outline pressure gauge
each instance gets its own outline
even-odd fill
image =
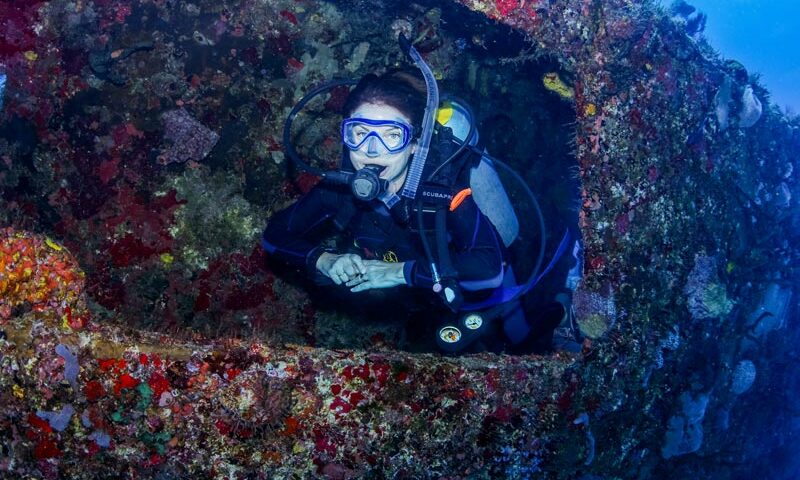
[[[480,328],[483,323],[483,319],[481,315],[477,313],[472,313],[467,315],[463,319],[463,323],[466,328],[470,330],[476,330]]]
[[[444,342],[451,344],[460,341],[462,335],[459,329],[455,327],[451,326],[447,326],[440,329],[439,334],[440,339]]]

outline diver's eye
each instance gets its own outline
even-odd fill
[[[389,139],[399,141],[401,137],[401,136],[399,133],[395,132],[389,134]]]
[[[354,132],[355,137],[359,139],[364,137],[366,134],[366,132],[364,131],[358,131]]]

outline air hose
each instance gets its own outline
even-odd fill
[[[286,153],[289,157],[291,161],[301,169],[313,175],[319,176],[333,182],[346,184],[348,181],[347,174],[337,171],[324,170],[313,166],[302,160],[295,149],[291,140],[291,128],[294,120],[298,113],[315,97],[324,92],[340,86],[349,86],[356,85],[359,81],[350,79],[343,79],[341,80],[334,80],[314,89],[305,95],[293,108],[290,112],[284,124],[283,135],[283,145]]]

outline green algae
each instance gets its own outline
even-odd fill
[[[230,252],[249,252],[257,241],[258,236],[263,225],[263,215],[257,206],[253,205],[242,197],[239,187],[239,181],[232,172],[226,173],[221,170],[211,175],[205,168],[187,169],[183,174],[168,179],[163,186],[164,191],[175,189],[179,200],[186,202],[175,211],[175,223],[169,230],[177,245],[177,259],[192,269],[205,269],[211,259]]]
[[[151,405],[153,392],[149,385],[145,382],[141,382],[135,389],[140,393],[141,397],[136,406],[136,409],[143,411],[147,409]]]

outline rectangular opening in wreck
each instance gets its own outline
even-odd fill
[[[43,13],[73,26],[46,40],[60,45],[59,74],[66,78],[50,119],[31,110],[52,87],[43,81],[19,87],[26,68],[45,64],[28,59],[24,65],[9,64],[8,120],[2,130],[4,152],[11,158],[1,179],[4,195],[3,221],[22,230],[43,231],[71,250],[86,273],[89,302],[94,318],[189,337],[195,332],[214,337],[236,336],[329,347],[362,348],[382,344],[420,351],[432,349],[425,329],[404,329],[409,318],[334,308],[321,290],[299,283],[274,263],[268,263],[256,240],[267,216],[290,203],[317,181],[309,175],[290,171],[281,136],[282,123],[296,101],[314,87],[334,78],[355,78],[408,62],[396,44],[397,33],[405,32],[433,70],[443,93],[465,100],[474,110],[482,147],[517,171],[538,198],[546,224],[546,266],[565,230],[577,234],[578,189],[573,148],[575,114],[570,76],[551,53],[540,51],[533,40],[451,2],[389,3],[372,6],[320,2],[298,10],[275,1],[227,5],[135,2],[126,22],[112,20],[106,31],[95,26],[88,12],[66,13],[54,8]],[[334,166],[340,157],[336,106],[344,99],[342,89],[329,94],[304,129],[298,151],[322,165]],[[519,209],[520,239],[511,246],[517,277],[525,277],[538,260],[537,246],[542,235],[523,191],[501,172],[510,196]],[[571,260],[569,251],[524,299],[530,313],[564,289]],[[375,305],[392,304],[388,291],[375,291]]]
[[[380,32],[359,23],[360,36],[350,40],[352,47],[343,49],[351,62],[366,49],[365,57],[359,59],[361,70],[353,71],[347,67],[338,74],[357,78],[361,74],[373,71],[378,73],[397,65],[409,65],[393,38],[401,31],[411,38],[434,72],[442,95],[466,102],[473,110],[481,145],[487,152],[510,165],[534,193],[543,214],[545,229],[543,233],[533,204],[524,191],[509,174],[500,172],[503,183],[517,211],[521,226],[518,239],[510,247],[510,262],[521,284],[540,261],[539,270],[543,270],[554,256],[560,240],[569,235],[567,252],[524,298],[523,303],[528,316],[537,316],[537,310],[558,296],[568,298],[580,276],[580,253],[573,257],[574,243],[580,236],[576,215],[580,206],[574,143],[575,131],[574,91],[571,74],[561,67],[555,55],[538,49],[534,41],[506,26],[492,22],[481,15],[451,3],[422,2],[409,5],[388,4],[379,24]],[[416,351],[435,351],[436,322],[431,322],[429,310],[416,311],[386,306],[414,303],[414,296],[405,292],[375,291],[352,300],[329,287],[318,288],[307,285],[315,310],[313,343],[330,348],[366,348],[378,344]],[[342,113],[331,107],[341,103],[349,88],[343,87],[308,104],[306,112],[295,119],[293,142],[301,155],[322,169],[335,167],[340,155],[340,143],[332,140]],[[309,188],[309,176],[289,163],[289,174],[296,189],[302,192]],[[542,234],[546,245],[543,258],[537,257]]]

